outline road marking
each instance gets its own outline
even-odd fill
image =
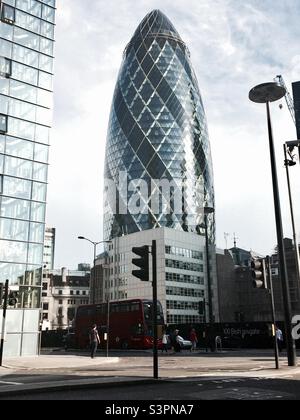
[[[4,381],[0,381],[0,384],[11,385],[24,385],[24,383],[10,382]]]

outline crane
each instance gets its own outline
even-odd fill
[[[286,98],[287,105],[293,120],[294,124],[297,125],[296,122],[296,116],[295,112],[294,103],[293,99],[288,90],[282,75],[278,75],[275,79],[275,82],[280,84],[286,91],[285,100]]]

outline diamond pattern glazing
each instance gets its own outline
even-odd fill
[[[116,212],[106,208],[104,212],[104,238],[109,239],[139,231],[162,227],[166,227],[203,234],[203,208],[208,205],[214,208],[214,195],[212,161],[205,113],[196,77],[191,64],[189,51],[172,24],[164,14],[156,10],[146,16],[137,29],[125,51],[114,95],[108,131],[105,168],[105,178],[112,181],[118,187]],[[128,211],[126,215],[119,211],[121,207],[127,204],[137,191],[124,191],[120,186],[119,172],[127,172],[127,186],[134,180],[145,180],[148,187],[148,199],[141,197],[139,202],[141,211],[137,214]],[[163,179],[174,182],[181,193],[182,211],[165,211],[170,198],[162,193],[159,209],[153,210],[151,195],[160,188],[157,181]],[[209,216],[209,231],[212,242],[214,241],[214,216]]]

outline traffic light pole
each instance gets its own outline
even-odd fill
[[[157,315],[158,317],[157,308],[157,247],[156,240],[153,240],[152,245],[152,259],[153,263],[152,264],[153,280],[152,284],[153,288],[153,340],[153,371],[154,379],[158,379],[158,348],[157,344],[158,338],[158,332]]]
[[[2,366],[3,362],[4,341],[5,336],[6,316],[8,300],[9,285],[9,281],[7,279],[5,284],[4,301],[3,308],[2,327],[1,335],[0,354],[0,366]]]
[[[293,202],[291,190],[290,174],[289,173],[290,160],[288,159],[287,150],[287,144],[284,144],[284,150],[285,162],[287,181],[289,199],[290,207],[291,219],[292,225],[293,237],[295,252],[295,257],[296,269],[298,288],[300,285],[300,262],[299,251],[299,247],[296,230],[295,220],[293,208]],[[300,147],[299,149],[299,154],[300,152]]]
[[[273,332],[274,338],[274,342],[275,360],[276,370],[280,369],[279,358],[279,352],[277,339],[276,330],[276,321],[275,304],[274,295],[273,280],[272,276],[271,259],[268,255],[266,258],[269,281],[269,285],[270,287],[269,289],[271,302],[272,312]]]

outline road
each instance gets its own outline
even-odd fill
[[[132,401],[162,401],[239,399],[284,400],[300,399],[300,368],[288,368],[286,355],[282,354],[280,361],[281,367],[279,371],[274,369],[274,357],[271,351],[244,350],[237,352],[227,351],[212,354],[204,352],[161,355],[159,359],[159,381],[153,381],[153,361],[151,352],[130,352],[114,353],[115,357],[107,358],[101,352],[96,359],[91,359],[88,354],[57,352],[50,351],[39,357],[6,359],[5,364],[0,370],[0,399],[47,400],[91,400],[108,401],[113,400]]]
[[[290,375],[279,379],[277,378],[262,378],[258,377],[248,378],[236,378],[232,377],[211,379],[207,378],[194,378],[163,381],[150,385],[134,386],[123,386],[106,389],[65,390],[60,392],[34,393],[30,395],[5,397],[5,400],[91,400],[106,401],[104,406],[108,407],[117,401],[130,401],[133,403],[137,401],[154,401],[162,403],[173,401],[228,400],[300,400],[300,375],[295,376]],[[135,403],[136,407],[140,404]]]

